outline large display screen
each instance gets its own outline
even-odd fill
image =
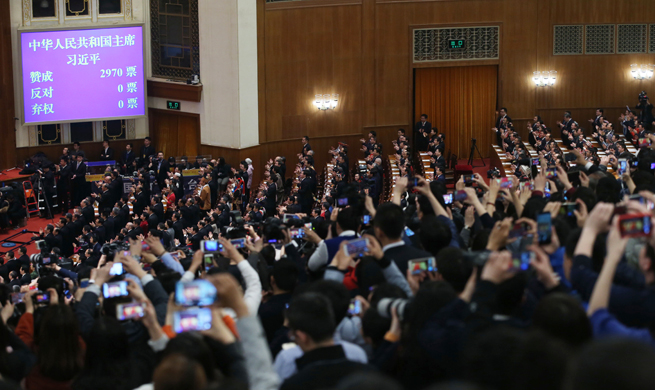
[[[20,33],[23,97],[23,123],[28,124],[38,124],[126,118],[146,115],[146,93],[142,26],[121,27],[44,31],[26,31]]]

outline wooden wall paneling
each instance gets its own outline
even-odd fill
[[[3,139],[0,143],[0,169],[5,169],[14,167],[18,163],[16,149],[15,120],[14,103],[13,73],[10,10],[9,1],[3,1],[0,5],[0,110],[0,135]]]
[[[311,137],[329,134],[346,134],[361,130],[361,54],[362,50],[361,27],[361,5],[336,6],[267,11],[265,24],[266,88],[266,134],[265,141],[272,141],[301,137],[306,134]],[[313,103],[315,94],[331,94],[338,93],[340,100],[338,108],[334,111],[322,112],[314,108]]]
[[[172,156],[179,157],[183,155],[191,156],[196,155],[200,145],[200,118],[198,114],[171,111],[149,108],[150,126],[150,133],[154,146],[157,151],[162,151],[166,157]]]

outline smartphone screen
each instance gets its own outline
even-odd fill
[[[112,265],[112,266],[109,273],[110,275],[115,276],[121,275],[124,273],[123,264],[119,262],[117,262]]]
[[[337,204],[339,207],[343,207],[348,206],[348,198],[338,198],[337,200]]]
[[[211,282],[201,279],[190,282],[177,282],[175,288],[175,303],[181,306],[207,306],[213,304],[216,299],[216,288]]]
[[[361,303],[360,301],[356,299],[352,299],[349,305],[348,312],[351,316],[353,315],[357,315],[361,313]]]
[[[217,252],[223,250],[223,245],[218,242],[219,241],[211,240],[204,240],[202,241],[201,242],[201,248],[203,253],[210,253]]]
[[[619,175],[623,175],[627,170],[627,160],[625,159],[619,159],[619,163],[618,172]]]
[[[179,333],[191,331],[199,331],[211,329],[212,317],[211,309],[207,308],[196,308],[175,312],[173,316],[173,328],[176,333]]]
[[[456,201],[460,202],[466,200],[468,196],[466,192],[466,191],[459,190],[454,193],[453,200]]]
[[[417,275],[423,272],[431,272],[436,271],[436,261],[434,257],[428,257],[426,258],[416,259],[408,261],[408,268],[413,275]]]
[[[475,180],[475,176],[473,175],[462,175],[464,183],[467,184],[472,184],[474,181]]]
[[[230,240],[230,242],[234,247],[238,249],[246,247],[245,246],[245,242],[246,242],[245,238],[237,238],[239,239],[234,239]]]
[[[16,305],[17,304],[23,302],[24,297],[26,293],[12,293],[11,296],[11,300],[12,304]]]
[[[444,194],[443,197],[444,201],[446,205],[451,204],[452,204],[453,200],[453,194]]]
[[[510,230],[509,235],[510,238],[513,238],[522,237],[526,235],[529,229],[529,227],[527,223],[515,223],[512,230]]]
[[[531,164],[534,166],[538,166],[540,163],[539,158],[531,158]]]
[[[351,255],[357,255],[357,257],[362,257],[368,250],[368,238],[360,238],[348,241],[347,240],[346,249],[346,254],[350,256]]]
[[[546,173],[546,177],[549,179],[556,178],[557,176],[557,169],[555,168],[547,168]]]
[[[34,301],[37,303],[49,303],[50,301],[50,297],[48,293],[38,292],[40,293],[35,294],[34,297]]]
[[[107,283],[103,285],[103,295],[106,299],[124,296],[128,296],[127,285],[128,285],[127,281],[120,281],[116,282]]]
[[[524,251],[525,252],[512,253],[512,269],[516,271],[524,271],[528,269],[532,261],[535,257],[534,252]]]
[[[551,213],[543,213],[538,215],[537,220],[537,231],[539,242],[539,244],[549,244],[551,241],[552,232],[551,221]]]
[[[290,236],[293,239],[302,238],[305,236],[305,232],[303,229],[299,228],[293,228],[289,230]]]
[[[646,214],[628,214],[620,216],[619,225],[620,232],[622,237],[646,237],[650,236],[652,225],[651,217]]]
[[[564,203],[560,206],[559,215],[562,216],[575,216],[574,212],[576,209],[577,205],[576,203],[572,203],[568,202],[570,203]]]
[[[132,319],[139,318],[143,317],[145,313],[145,310],[142,304],[137,302],[131,302],[133,303],[119,304],[116,307],[116,318],[120,321],[124,321]]]
[[[211,254],[205,254],[203,258],[204,266],[204,268],[206,272],[213,267],[213,262],[214,256]]]
[[[366,225],[370,224],[370,215],[363,215],[362,218],[362,224]],[[309,228],[311,229],[311,225]]]

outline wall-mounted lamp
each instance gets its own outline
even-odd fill
[[[317,109],[321,110],[325,110],[334,109],[338,106],[339,94],[324,94],[326,95],[316,94],[315,97],[314,104]]]
[[[635,64],[631,64],[630,69],[631,69],[631,73],[634,79],[637,80],[651,79],[653,75],[654,71],[654,65],[650,64],[640,64],[642,65]]]
[[[535,86],[540,87],[551,86],[555,85],[556,80],[557,76],[557,72],[553,70],[551,71],[547,71],[541,72],[537,71],[533,72],[533,77],[532,79],[535,84]]]

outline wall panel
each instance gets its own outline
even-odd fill
[[[0,137],[2,137],[2,142],[0,142],[0,169],[4,169],[14,167],[16,163],[16,143],[15,128],[14,99],[13,79],[12,56],[11,35],[10,6],[8,1],[2,1],[0,4]]]

